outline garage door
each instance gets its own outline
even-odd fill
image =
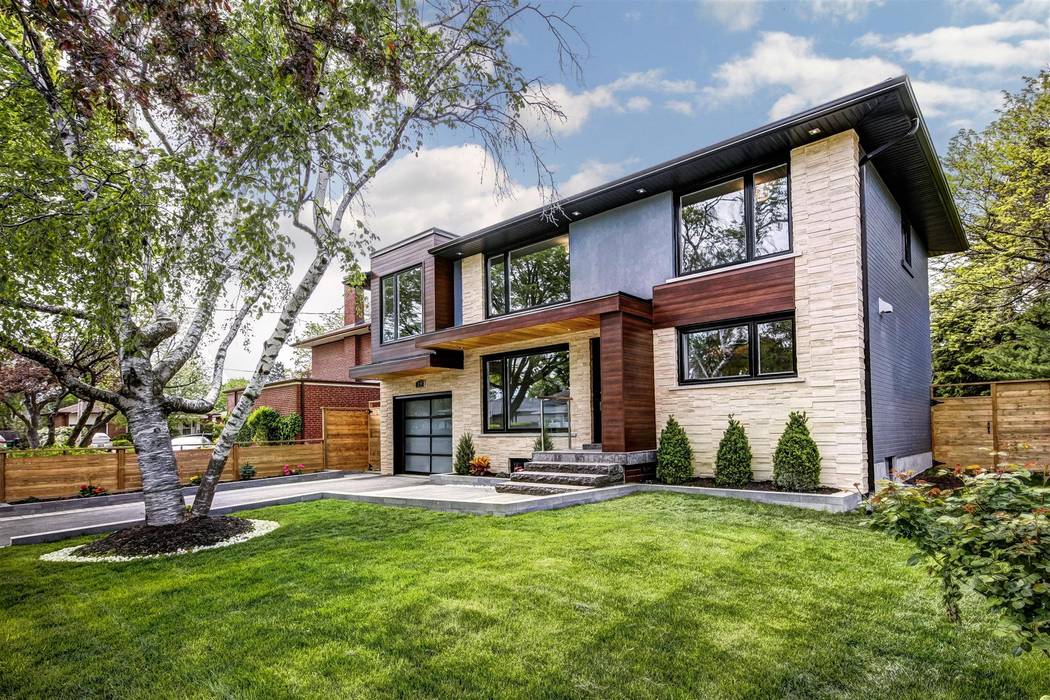
[[[440,394],[421,397],[413,397],[396,400],[397,423],[400,428],[396,437],[398,450],[396,463],[397,471],[408,473],[448,473],[452,471],[452,403],[451,394]]]

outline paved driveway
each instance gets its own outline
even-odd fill
[[[222,513],[268,505],[283,501],[294,502],[320,498],[322,494],[401,506],[414,506],[451,511],[536,500],[536,497],[513,494],[498,494],[491,487],[434,485],[424,477],[398,476],[382,476],[374,474],[347,474],[339,478],[217,491],[212,510]],[[0,546],[10,546],[12,537],[86,528],[95,528],[99,531],[118,528],[105,528],[107,524],[132,524],[145,518],[142,502],[122,504],[58,512],[0,517]]]

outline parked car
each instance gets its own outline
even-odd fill
[[[91,441],[91,448],[108,448],[112,447],[112,443],[108,435],[103,432],[93,434]]]
[[[185,435],[173,438],[171,442],[173,449],[177,451],[210,448],[212,445],[211,439],[203,435]]]

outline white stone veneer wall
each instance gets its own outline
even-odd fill
[[[587,331],[550,337],[541,341],[532,340],[464,352],[464,368],[382,381],[380,392],[381,430],[380,464],[382,474],[393,474],[394,438],[393,401],[395,397],[451,391],[453,404],[453,446],[467,430],[472,433],[477,454],[490,456],[495,471],[507,471],[510,457],[531,457],[533,444],[539,433],[519,434],[483,434],[483,422],[481,357],[503,352],[568,343],[570,355],[570,374],[571,418],[574,448],[591,441],[591,398],[590,339],[598,335],[598,330]],[[567,442],[565,436],[556,436],[553,441],[556,448],[566,447]],[[425,386],[420,388],[414,385],[419,378],[425,380]],[[464,305],[464,322],[469,322]],[[464,281],[468,269],[464,264]]]
[[[848,131],[791,151],[791,190],[795,265],[797,379],[682,387],[677,385],[675,328],[654,331],[656,420],[658,432],[672,413],[686,429],[695,452],[694,472],[703,475],[713,474],[714,458],[730,413],[743,422],[751,443],[756,480],[771,477],[773,451],[791,410],[805,410],[822,458],[822,484],[851,489],[856,482],[866,489],[866,457],[860,219],[859,144],[855,132]]]

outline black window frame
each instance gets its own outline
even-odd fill
[[[913,229],[906,215],[902,209],[901,214],[901,265],[910,275],[912,271],[912,263],[913,259],[912,255],[913,241]]]
[[[794,378],[798,376],[797,356],[797,320],[794,312],[739,318],[680,327],[676,329],[677,359],[677,379],[679,385],[715,384],[760,381]],[[748,344],[749,374],[740,376],[688,379],[685,367],[687,355],[685,342],[688,335],[692,333],[730,328],[740,326],[748,326]],[[784,320],[791,320],[792,365],[793,369],[789,372],[781,372],[764,374],[760,373],[759,357],[758,324]]]
[[[570,344],[565,343],[525,349],[482,356],[480,360],[481,368],[482,416],[482,432],[486,434],[539,434],[541,430],[534,428],[513,428],[509,427],[508,403],[507,399],[509,391],[509,377],[508,368],[510,359],[554,352],[570,352]],[[489,427],[489,389],[487,368],[489,361],[503,360],[502,372],[503,396],[501,413],[503,428],[493,429]],[[571,376],[571,355],[569,359]]]
[[[425,281],[425,272],[423,264],[420,262],[381,276],[379,282],[379,297],[380,345],[394,344],[418,337],[426,332]],[[419,268],[420,280],[420,332],[415,334],[403,336],[398,335],[399,330],[397,320],[397,314],[400,304],[400,293],[396,278],[402,274]],[[389,340],[385,339],[385,325],[386,321],[385,314],[386,306],[383,285],[388,279],[393,279],[395,316],[394,323],[394,338]]]
[[[516,252],[547,241],[568,237],[568,233],[560,233],[553,236],[548,236],[520,246],[489,254],[484,257],[483,274],[483,302],[485,318],[498,318],[528,311],[550,307],[571,301],[571,290],[568,298],[561,300],[514,310],[510,309],[510,255]],[[490,302],[490,284],[489,277],[490,261],[502,257],[504,284],[504,296],[503,300],[505,311],[501,313],[492,313]],[[571,272],[571,256],[569,264]],[[566,247],[568,255],[568,245]]]
[[[724,269],[788,255],[794,253],[793,214],[791,186],[792,178],[790,158],[785,156],[776,160],[727,175],[723,175],[675,191],[674,206],[674,260],[676,276],[686,276]],[[744,181],[745,249],[745,259],[699,269],[685,270],[682,266],[682,200],[703,190],[719,186],[740,178]],[[759,173],[782,166],[786,168],[788,216],[787,220],[788,246],[786,250],[755,256],[754,203],[754,176]]]

